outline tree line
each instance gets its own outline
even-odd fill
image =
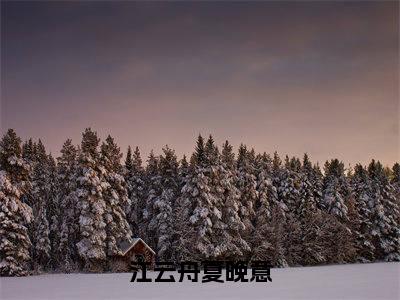
[[[121,150],[110,135],[102,143],[94,130],[88,128],[83,132],[80,146],[74,145],[70,139],[66,140],[57,159],[48,153],[43,142],[30,139],[23,143],[12,128],[5,133],[0,142],[0,275],[15,276],[44,272],[110,271],[109,258],[121,254],[120,243],[141,236],[156,252],[159,261],[243,260],[264,260],[277,267],[343,263],[385,261],[400,261],[400,166],[397,162],[391,169],[374,160],[367,166],[358,164],[353,168],[345,168],[343,162],[333,158],[324,164],[323,170],[306,155],[301,159],[287,156],[282,160],[276,152],[271,156],[265,153],[258,153],[242,144],[236,154],[227,140],[219,149],[210,135],[208,139],[199,136],[191,158],[178,159],[173,149],[165,146],[161,155],[156,156],[152,151],[144,165],[138,148],[128,149],[124,160]]]

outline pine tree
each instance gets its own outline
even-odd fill
[[[313,169],[312,176],[308,178],[310,179],[314,188],[314,198],[316,202],[316,204],[319,209],[323,209],[322,205],[323,189],[323,182],[324,176],[318,163],[317,163],[313,165]]]
[[[289,210],[289,209],[286,204],[282,201],[282,197],[280,196],[279,195],[279,190],[281,190],[282,183],[281,182],[281,178],[285,176],[286,171],[284,165],[283,167],[282,162],[277,152],[275,150],[272,162],[272,172],[271,176],[272,178],[272,182],[277,192],[278,197],[277,198],[277,203],[276,203],[281,211],[280,213],[276,213],[276,215],[282,215],[284,216]]]
[[[146,195],[146,203],[145,203],[142,215],[143,216],[143,220],[142,224],[139,224],[139,230],[141,234],[148,242],[152,248],[156,248],[157,242],[157,234],[150,225],[155,215],[153,210],[154,206],[153,205],[157,198],[162,193],[161,178],[159,170],[159,158],[154,155],[153,151],[151,151],[147,161],[147,165],[145,173]]]
[[[106,212],[106,203],[104,199],[104,195],[109,188],[109,184],[104,179],[104,172],[99,163],[99,154],[98,150],[99,140],[96,133],[89,128],[84,131],[81,146],[81,150],[78,157],[76,172],[76,190],[72,192],[76,198],[71,201],[77,203],[79,218],[79,230],[77,246],[78,253],[86,270],[94,271],[103,269],[106,257],[106,225],[104,221],[104,215]]]
[[[374,229],[372,233],[375,241],[374,245],[376,249],[376,255],[378,259],[383,259],[387,261],[400,261],[400,226],[398,223],[400,212],[399,207],[396,201],[394,190],[387,177],[381,164],[373,159],[368,167],[368,171],[371,181],[371,185],[373,192],[374,201],[373,210],[373,223]]]
[[[254,207],[257,197],[258,199],[257,184],[257,179],[255,175],[254,166],[252,163],[251,155],[243,144],[241,144],[238,151],[237,168],[238,175],[237,183],[237,187],[240,192],[240,212],[241,218],[246,228],[243,234],[246,240],[250,239],[249,237],[253,231],[254,227],[253,223],[255,218],[255,214]]]
[[[307,154],[304,154],[302,167],[301,168],[301,174],[300,197],[301,202],[300,207],[300,214],[303,210],[307,210],[309,206],[313,210],[318,207],[318,203],[320,203],[322,195],[322,184],[323,186],[322,178],[322,174],[320,170],[318,165],[313,166]]]
[[[325,163],[325,174],[323,192],[323,196],[321,200],[321,207],[329,213],[337,217],[343,221],[347,220],[347,211],[346,200],[350,195],[350,189],[346,178],[344,174],[344,167],[343,163],[336,159],[335,159]]]
[[[176,200],[173,212],[173,216],[174,220],[173,225],[173,241],[172,246],[174,250],[174,255],[173,260],[176,262],[183,261],[187,260],[190,256],[189,252],[184,245],[185,236],[189,234],[186,226],[189,215],[190,203],[187,198],[182,197],[182,191],[183,187],[187,184],[191,169],[185,155],[184,155],[180,163],[178,171],[179,189],[179,196]]]
[[[30,138],[29,140],[24,142],[22,148],[22,157],[28,164],[32,165],[32,164],[35,159],[34,154],[35,152],[33,140]]]
[[[144,222],[143,217],[143,211],[145,208],[145,191],[144,170],[142,166],[142,162],[140,152],[138,147],[135,148],[133,155],[130,146],[127,152],[125,163],[125,179],[127,184],[128,192],[128,196],[130,200],[131,204],[130,209],[127,213],[128,220],[131,226],[132,231],[136,236],[141,234],[140,230],[141,226]]]
[[[179,195],[178,164],[175,152],[167,146],[163,150],[163,155],[160,156],[159,160],[158,169],[159,173],[153,183],[160,184],[160,188],[157,187],[153,190],[158,193],[152,195],[151,204],[152,217],[149,223],[149,230],[155,234],[155,248],[157,252],[157,256],[162,260],[169,261],[174,257],[172,246],[173,240],[173,213],[175,205],[175,200]]]
[[[6,171],[12,183],[17,183],[23,191],[27,191],[30,187],[29,180],[30,170],[29,166],[26,161],[22,159],[22,155],[21,140],[16,134],[14,130],[9,129],[3,137],[1,141],[0,147],[0,164],[1,170]]]
[[[50,254],[50,262],[51,268],[57,268],[59,265],[58,247],[60,243],[61,235],[60,236],[61,230],[62,215],[61,210],[61,204],[60,200],[58,196],[57,168],[56,161],[50,153],[47,158],[48,166],[47,164],[49,177],[48,183],[49,185],[48,189],[49,193],[48,202],[48,206],[46,210],[47,214],[47,218],[49,223],[49,236],[51,253]]]
[[[295,164],[297,168],[300,168],[298,175],[299,183],[299,205],[297,211],[297,219],[300,225],[301,230],[300,237],[300,247],[301,251],[300,260],[300,264],[305,265],[313,265],[326,262],[326,257],[323,250],[323,240],[326,233],[320,229],[324,228],[324,224],[323,212],[318,208],[317,203],[322,194],[320,180],[318,172],[318,168],[314,168],[311,163],[307,154],[305,154],[303,158],[303,163],[299,167],[297,159]]]
[[[178,200],[180,210],[186,214],[186,230],[180,239],[182,243],[180,249],[187,249],[185,257],[196,260],[209,259],[235,259],[244,258],[250,251],[250,247],[241,235],[245,227],[240,217],[239,193],[236,187],[236,176],[234,167],[232,149],[228,142],[223,145],[223,155],[221,156],[211,135],[205,144],[203,138],[199,136],[195,152],[192,156],[191,164],[185,185],[182,190],[182,197]]]
[[[126,171],[128,171],[132,169],[133,167],[132,153],[131,146],[128,146],[127,152],[125,160],[125,167]]]
[[[132,234],[125,212],[130,205],[125,179],[122,175],[122,166],[120,162],[122,155],[119,148],[114,141],[114,139],[109,135],[101,146],[101,155],[100,159],[101,165],[100,169],[105,181],[108,183],[108,188],[104,190],[102,194],[105,202],[106,207],[104,217],[106,236],[107,256],[114,256],[122,253],[119,244],[123,241],[132,241]]]
[[[211,166],[209,162],[214,159],[210,157],[214,150],[210,149],[209,153],[206,153],[206,149],[203,138],[200,135],[197,140],[196,149],[191,158],[191,171],[188,176],[186,184],[182,189],[182,198],[180,199],[182,210],[186,210],[187,213],[185,222],[187,230],[185,235],[181,236],[181,248],[186,248],[185,258],[188,259],[200,261],[208,258],[213,257],[215,248],[213,241],[213,225],[212,220],[214,214],[218,218],[219,212],[213,210],[214,200],[210,185],[211,179],[209,174]],[[212,145],[210,141],[209,148]]]
[[[354,194],[355,202],[355,208],[358,213],[358,220],[351,220],[355,225],[352,229],[355,235],[355,240],[358,258],[359,261],[364,262],[372,261],[375,259],[374,255],[375,249],[372,236],[373,224],[371,221],[373,217],[372,210],[374,206],[373,192],[371,188],[371,182],[366,169],[361,165],[359,164],[355,166],[354,173],[351,180],[352,189]]]
[[[179,168],[179,172],[180,186],[181,189],[183,187],[186,181],[186,177],[187,177],[190,171],[190,167],[185,154],[183,157],[180,162]]]
[[[230,144],[227,140],[222,147],[221,158],[217,160],[217,165],[213,168],[214,174],[214,188],[215,198],[223,201],[217,201],[217,207],[214,207],[214,211],[217,208],[222,214],[221,220],[217,220],[220,226],[214,234],[214,238],[216,238],[217,249],[216,253],[219,253],[219,259],[225,259],[235,260],[248,258],[251,251],[249,242],[244,239],[245,230],[245,226],[240,216],[240,192],[236,186],[238,178],[235,168],[235,157]],[[217,158],[218,153],[216,152]]]
[[[77,183],[75,175],[76,175],[77,159],[77,150],[69,138],[63,145],[61,151],[61,156],[57,158],[57,197],[60,207],[60,214],[61,218],[60,223],[60,241],[58,247],[56,248],[58,264],[64,271],[69,272],[78,268],[78,254],[76,244],[78,242],[79,224],[79,212],[77,208],[78,202],[78,198],[74,192],[76,189]]]
[[[32,208],[35,204],[35,199],[33,199],[32,194],[32,181],[33,171],[36,159],[36,153],[37,149],[36,142],[35,144],[31,138],[29,140],[24,142],[22,146],[22,159],[24,160],[28,167],[26,171],[29,173],[26,177],[29,178],[29,182],[30,188],[26,190],[28,191],[22,197],[22,201],[27,204]],[[33,235],[33,222],[32,222],[29,227],[29,233],[32,238]]]
[[[36,144],[33,163],[32,186],[31,192],[33,215],[35,219],[33,226],[32,240],[34,245],[32,254],[34,262],[34,266],[35,270],[40,271],[48,269],[50,266],[51,252],[51,247],[49,235],[50,233],[50,226],[48,218],[48,208],[51,203],[52,194],[51,183],[52,179],[51,177],[49,157],[46,152],[45,147],[40,138],[37,144]]]
[[[280,158],[276,150],[273,155],[271,177],[273,186],[276,192],[273,192],[270,203],[271,217],[265,225],[260,230],[260,234],[264,239],[260,246],[254,249],[254,259],[264,259],[271,262],[272,265],[278,267],[285,267],[293,263],[293,259],[290,256],[286,245],[291,245],[291,243],[295,242],[292,237],[293,236],[299,235],[299,225],[292,222],[294,220],[289,211],[289,209],[281,195],[278,194],[282,192],[282,180],[287,174],[286,166],[283,166]],[[286,158],[286,165],[290,164]],[[291,232],[287,232],[290,227]]]
[[[255,213],[254,230],[251,241],[252,251],[252,259],[255,260],[272,259],[271,254],[271,243],[269,239],[272,235],[270,224],[272,220],[272,205],[278,203],[278,195],[277,190],[273,184],[272,171],[272,162],[269,156],[265,153],[258,156],[256,160],[256,166],[257,188],[258,196],[255,203]]]
[[[202,136],[200,134],[197,139],[195,151],[192,156],[190,160],[192,165],[203,166],[205,166],[206,163],[205,146],[204,140]]]
[[[22,196],[29,191],[29,165],[22,159],[21,140],[12,129],[9,129],[0,142],[0,242],[0,276],[22,276],[27,274],[29,270],[30,255],[29,251],[31,244],[28,233],[28,227],[32,217],[32,211],[30,207],[22,201]]]
[[[299,163],[296,158],[289,159],[286,155],[285,161],[285,165],[280,174],[278,190],[278,197],[280,202],[284,204],[288,209],[286,211],[296,215],[298,212],[301,203],[300,194],[300,180],[301,182],[300,169],[301,167]]]
[[[235,155],[233,152],[233,148],[228,141],[225,141],[225,143],[223,145],[221,153],[221,161],[225,169],[228,170],[233,173],[234,172],[236,167],[235,162]]]

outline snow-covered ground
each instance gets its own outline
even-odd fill
[[[204,299],[208,300],[213,299],[400,299],[400,263],[376,263],[374,264],[346,265],[277,269],[271,269],[272,283],[231,283],[194,283],[186,281],[179,283],[134,283],[130,282],[131,274],[70,274],[66,275],[58,274],[17,278],[0,278],[0,299],[4,300],[9,299]],[[154,277],[154,273],[150,272],[150,277]]]

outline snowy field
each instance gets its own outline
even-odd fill
[[[65,275],[59,274],[27,277],[23,278],[0,278],[0,299],[4,300],[9,299],[208,299],[347,299],[400,299],[400,263],[374,263],[376,264],[348,265],[278,269],[271,269],[272,283],[194,283],[186,281],[179,283],[130,283],[131,274],[71,274]],[[154,277],[154,273],[150,272],[150,277]]]

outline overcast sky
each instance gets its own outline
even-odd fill
[[[28,137],[41,138],[53,153],[58,154],[64,140],[69,137],[78,144],[84,127],[93,127],[102,138],[111,133],[125,152],[127,145],[139,146],[145,157],[152,148],[159,154],[164,144],[169,144],[180,155],[192,152],[197,134],[213,134],[219,145],[227,138],[236,148],[242,141],[260,152],[277,150],[280,154],[301,155],[307,151],[313,160],[322,162],[334,156],[348,163],[368,162],[372,157],[390,165],[399,160],[399,57],[399,4],[395,2],[304,2],[300,3],[254,2],[250,3],[204,2],[80,2],[1,2],[1,132],[12,126],[23,139]]]

